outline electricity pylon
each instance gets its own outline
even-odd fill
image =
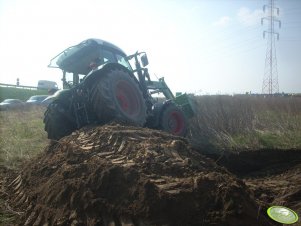
[[[277,19],[275,15],[275,11],[277,11],[277,15],[279,15],[279,8],[275,7],[274,2],[274,0],[269,0],[269,4],[263,6],[263,10],[264,12],[268,11],[268,16],[261,18],[261,24],[263,25],[264,20],[267,20],[269,25],[268,30],[263,31],[263,38],[265,38],[266,34],[268,34],[267,43],[264,74],[263,82],[262,87],[262,93],[264,94],[268,94],[279,93],[278,74],[277,67],[277,63],[275,43],[275,36],[277,36],[277,40],[279,40],[279,33],[274,31],[274,25],[277,21],[279,25],[279,29],[281,26],[281,21]]]

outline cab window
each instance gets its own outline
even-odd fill
[[[122,65],[126,67],[127,69],[132,70],[132,69],[129,63],[125,58],[125,57],[122,56],[118,54],[116,54],[117,62]]]

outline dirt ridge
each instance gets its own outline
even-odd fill
[[[43,153],[29,163],[24,165],[19,175],[13,180],[6,177],[6,190],[10,195],[10,204],[15,208],[24,212],[19,220],[18,225],[157,225],[231,225],[235,226],[244,225],[277,225],[267,218],[262,207],[255,200],[251,191],[246,184],[224,168],[217,165],[214,161],[192,149],[187,140],[162,132],[145,128],[127,127],[119,125],[106,125],[101,127],[84,128],[48,146]]]

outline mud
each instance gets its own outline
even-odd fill
[[[1,183],[2,197],[19,216],[15,222],[16,225],[157,225],[181,226],[190,225],[231,225],[235,226],[244,225],[280,225],[269,219],[266,215],[266,209],[271,205],[285,205],[295,210],[300,216],[301,206],[301,165],[300,150],[290,150],[285,154],[280,150],[266,150],[233,154],[226,154],[219,156],[206,156],[190,147],[186,140],[163,132],[142,128],[126,127],[118,125],[107,125],[102,127],[84,128],[62,139],[58,142],[50,144],[40,156],[24,165],[18,174],[5,172]],[[267,162],[268,156],[275,156]]]

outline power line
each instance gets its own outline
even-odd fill
[[[263,6],[263,10],[265,13],[267,8],[268,10],[269,15],[261,19],[261,24],[263,25],[264,20],[267,20],[269,24],[268,30],[263,30],[263,35],[264,39],[267,33],[268,34],[266,54],[265,63],[264,75],[262,87],[262,93],[264,94],[268,94],[279,93],[278,75],[277,66],[277,61],[275,43],[275,36],[277,36],[277,40],[279,40],[279,33],[274,31],[274,25],[277,21],[279,25],[279,29],[281,26],[281,21],[276,18],[275,14],[275,10],[277,11],[277,15],[279,15],[279,8],[275,7],[274,0],[269,0],[269,4]]]

